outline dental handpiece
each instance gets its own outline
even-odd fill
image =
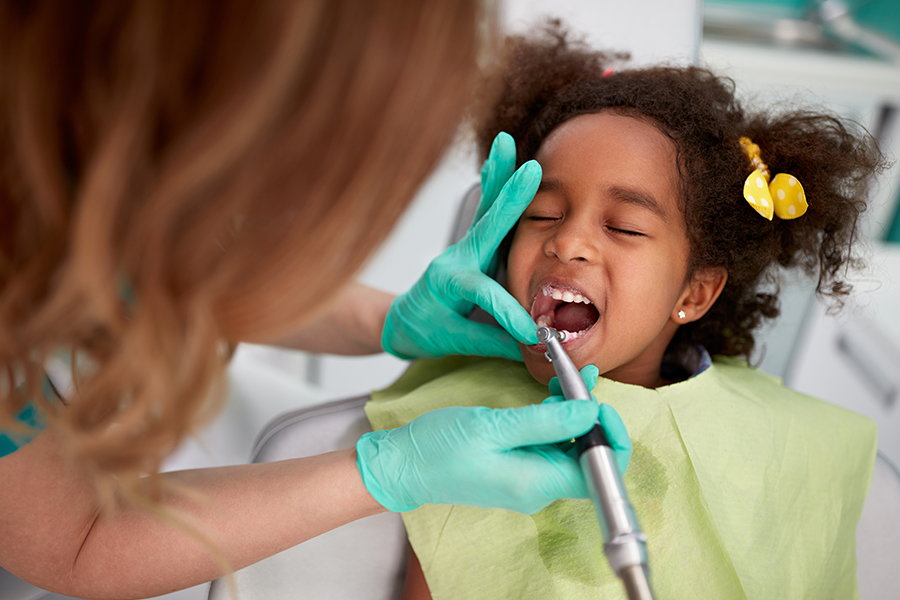
[[[586,478],[598,518],[604,541],[604,551],[612,569],[623,582],[629,600],[652,600],[653,596],[648,581],[648,560],[646,548],[646,537],[640,528],[624,487],[614,454],[601,425],[597,422],[590,431],[576,440],[580,466]],[[547,345],[547,358],[552,363],[566,400],[592,398],[580,373],[560,343],[565,340],[565,334],[548,327],[540,327],[537,333],[539,340]]]

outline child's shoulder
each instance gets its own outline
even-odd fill
[[[366,413],[374,428],[388,428],[403,425],[425,412],[448,406],[485,406],[493,408],[519,407],[539,402],[549,395],[547,387],[534,380],[521,362],[495,358],[450,356],[438,359],[422,359],[415,361],[397,381],[386,389],[373,392],[371,400],[366,406]]]
[[[713,360],[715,384],[722,391],[724,400],[741,404],[752,404],[759,410],[783,417],[794,417],[812,426],[831,427],[854,430],[875,434],[877,427],[872,419],[826,401],[786,387],[781,379],[751,366],[745,361],[733,357],[715,356]]]

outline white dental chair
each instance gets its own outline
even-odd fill
[[[392,600],[400,598],[405,578],[408,544],[400,514],[384,513],[350,523],[235,573],[237,596],[240,600],[268,600],[289,599],[342,600],[347,599]],[[273,421],[260,433],[251,462],[266,462],[313,455],[352,446],[364,432],[371,431],[363,406],[370,396],[366,395],[287,413]],[[223,578],[211,582],[207,600],[233,600],[227,580]]]

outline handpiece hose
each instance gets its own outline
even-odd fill
[[[648,581],[648,562],[646,548],[646,537],[640,528],[624,487],[612,449],[600,424],[596,423],[590,431],[576,440],[580,465],[587,481],[603,535],[605,553],[614,572],[622,580],[629,600],[652,600],[653,596]],[[566,335],[548,327],[540,327],[538,331],[538,339],[547,345],[547,358],[551,361],[566,399],[591,399],[590,392],[576,367],[562,347]]]

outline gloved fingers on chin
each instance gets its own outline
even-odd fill
[[[599,369],[594,365],[589,364],[582,368],[580,371],[581,376],[589,390],[593,390],[596,386],[599,376]]]

